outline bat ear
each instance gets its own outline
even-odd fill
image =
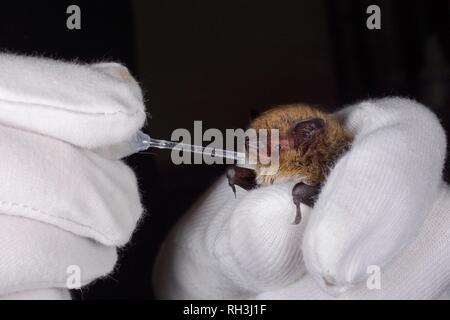
[[[307,144],[320,132],[324,129],[326,125],[324,120],[321,118],[311,118],[295,123],[290,132],[289,139],[291,144],[297,149]]]

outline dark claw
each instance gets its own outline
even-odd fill
[[[227,179],[228,177],[228,182],[234,193],[236,198],[236,190],[235,185],[239,186],[246,190],[250,190],[257,187],[256,180],[256,174],[254,170],[246,168],[236,166],[232,166],[227,168],[226,173]]]
[[[234,194],[234,195],[236,199],[236,189],[234,184],[232,184],[229,180],[229,185],[231,188]]]
[[[301,217],[300,202],[294,204],[296,204],[296,214],[295,219],[293,224],[299,224],[301,221],[302,215]]]
[[[301,182],[296,184],[292,190],[293,201],[296,206],[296,216],[293,224],[300,224],[302,217],[301,215],[300,204],[301,203],[305,204],[311,207],[313,207],[316,198],[320,191],[320,187],[316,186],[311,186]]]

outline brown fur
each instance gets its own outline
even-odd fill
[[[317,134],[309,145],[305,148],[297,149],[291,148],[280,150],[279,169],[278,174],[264,176],[259,174],[261,165],[257,166],[257,176],[256,180],[258,184],[263,185],[271,184],[275,182],[291,180],[305,183],[311,185],[318,185],[323,182],[330,169],[338,158],[349,146],[352,140],[351,134],[344,128],[342,124],[327,114],[311,106],[300,104],[290,104],[276,107],[265,112],[251,122],[250,128],[257,129],[279,129],[280,139],[286,138],[290,130],[297,122],[311,118],[322,118],[325,122],[325,129]]]

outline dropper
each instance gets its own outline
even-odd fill
[[[175,142],[171,141],[156,139],[144,134],[144,135],[148,137],[148,140],[141,140],[149,146],[145,150],[152,147],[154,148],[185,151],[198,154],[202,154],[210,156],[214,156],[241,161],[245,161],[245,153],[232,151],[218,148],[205,147],[196,145]]]
[[[153,138],[141,131],[138,131],[130,140],[113,146],[105,147],[96,149],[95,151],[109,158],[118,159],[152,148],[184,151],[199,154],[224,158],[228,159],[237,160],[239,164],[244,164],[246,159],[246,154],[243,152],[237,152],[218,148],[206,147],[157,139]]]

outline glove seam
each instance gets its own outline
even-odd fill
[[[17,293],[24,291],[34,290],[41,289],[48,289],[55,288],[71,290],[67,287],[67,283],[63,281],[57,281],[53,282],[49,281],[34,281],[32,282],[28,282],[18,286],[11,286],[6,288],[2,288],[2,292],[0,292],[0,297],[3,295],[7,295]],[[92,277],[80,282],[81,287],[88,285],[102,276],[98,277]],[[36,286],[34,285],[45,286],[43,287],[29,288],[28,285]]]
[[[89,112],[71,109],[53,105],[49,104],[43,104],[31,102],[19,101],[9,100],[0,98],[0,102],[9,103],[13,103],[27,105],[31,105],[40,108],[53,109],[72,113],[81,115],[100,116],[113,116],[119,114],[121,114],[132,117],[140,113],[145,113],[144,111],[139,109],[132,112],[127,112],[122,110],[118,110],[111,112]]]
[[[86,228],[96,233],[108,241],[112,243],[118,242],[118,239],[113,239],[108,236],[104,233],[88,225],[83,224],[75,221],[69,218],[63,217],[53,214],[49,213],[45,211],[28,205],[15,202],[3,201],[5,200],[0,200],[0,207],[6,207],[4,206],[14,207],[18,207],[25,210],[45,216],[62,220],[76,225],[80,227]],[[35,219],[35,218],[20,214],[9,214],[2,212],[0,214],[4,214],[14,216],[18,216]],[[65,228],[61,228],[76,234],[81,235]],[[47,221],[42,221],[45,222]]]

